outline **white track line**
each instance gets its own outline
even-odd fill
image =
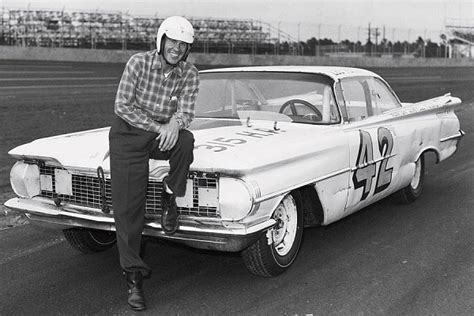
[[[0,74],[44,74],[48,73],[61,74],[65,74],[72,73],[70,74],[85,73],[95,73],[95,71],[41,71],[43,70],[37,71],[33,70],[27,71],[16,71],[4,70],[0,70]]]
[[[38,77],[36,78],[0,78],[0,81],[35,81],[42,80],[51,81],[62,80],[60,81],[67,80],[71,80],[69,81],[76,80],[119,80],[119,78],[117,77]]]
[[[441,76],[413,76],[405,75],[407,76],[402,75],[404,76],[387,76],[383,77],[384,79],[389,80],[438,80],[442,78]]]
[[[82,85],[36,85],[22,86],[18,86],[0,87],[0,90],[19,89],[34,89],[53,88],[78,88],[99,87],[99,88],[106,87],[116,87],[119,85],[117,84],[86,84]]]
[[[48,68],[52,69],[57,68],[62,68],[62,69],[66,68],[70,69],[74,67],[73,66],[65,65],[42,65],[24,64],[14,64],[12,65],[0,65],[0,69],[5,68],[16,68],[20,67],[35,68]]]

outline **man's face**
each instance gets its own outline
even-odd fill
[[[179,62],[183,57],[185,54],[187,50],[188,44],[184,42],[166,37],[165,36],[165,41],[163,49],[163,57],[165,58],[167,62],[171,64],[175,64]]]

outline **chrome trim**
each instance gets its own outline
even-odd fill
[[[459,133],[455,135],[453,135],[440,139],[440,142],[443,142],[459,138],[463,137],[465,134],[466,133],[462,130],[459,130]]]
[[[303,182],[289,187],[284,189],[267,194],[255,199],[255,203],[259,203],[270,199],[287,193],[293,190],[298,188],[312,183],[316,183],[327,179],[344,173],[349,172],[353,169],[350,168],[345,168],[325,175],[317,178],[308,180]]]
[[[203,233],[220,235],[224,235],[243,236],[256,233],[264,230],[276,224],[276,222],[274,219],[270,219],[265,222],[260,223],[249,227],[243,225],[239,228],[228,228],[220,225],[216,225],[212,228],[208,229],[200,227],[196,225],[181,225],[180,223],[179,230],[181,231],[197,233]],[[161,230],[161,225],[157,222],[150,222],[145,224],[146,227],[148,227]]]
[[[48,201],[37,200],[22,198],[12,198],[4,203],[4,206],[23,213],[28,213],[56,217],[67,217],[80,219],[95,222],[109,223],[114,223],[114,220],[112,216],[104,213],[98,212],[92,216],[89,212],[86,215],[78,210],[75,210],[68,205],[64,205],[59,207]],[[80,208],[84,210],[86,208]]]
[[[70,224],[75,225],[74,220],[79,220],[110,225],[114,226],[114,218],[110,215],[99,213],[92,215],[79,213],[64,206],[59,207],[55,205],[36,200],[20,198],[11,198],[3,204],[9,208],[20,212],[34,215],[38,217],[56,219],[55,223],[59,223],[63,221],[66,225]],[[260,232],[274,225],[276,221],[272,219],[266,220],[265,222],[244,224],[232,222],[232,227],[226,227],[225,221],[207,221],[201,218],[197,220],[185,218],[180,221],[179,231],[184,235],[187,233],[205,234],[207,237],[218,236],[222,237],[227,236],[244,236]],[[161,231],[161,226],[157,217],[156,220],[145,219],[145,228],[153,230],[157,230]],[[185,236],[179,238],[187,240]],[[174,239],[172,235],[169,239]]]
[[[347,172],[351,172],[356,170],[381,161],[395,156],[398,154],[392,154],[387,156],[381,157],[370,162],[359,165],[354,167],[350,167],[339,170],[325,175],[317,178],[308,180],[298,184],[291,186],[287,188],[267,194],[255,199],[256,204],[270,199],[287,193],[293,190],[306,185],[319,182],[338,175],[343,174]]]
[[[360,164],[349,169],[352,171],[356,171],[358,169],[364,168],[370,165],[375,164],[385,159],[387,159],[395,156],[398,154],[390,154],[390,155],[378,158],[366,163]]]
[[[214,236],[206,234],[183,232],[179,230],[173,235],[166,235],[163,231],[150,228],[145,226],[143,230],[143,235],[159,238],[188,245],[189,246],[201,249],[234,252],[241,251],[257,241],[260,237],[263,231],[243,236],[225,235]],[[24,214],[29,219],[32,224],[37,225],[44,226],[51,229],[65,229],[73,227],[95,229],[107,231],[115,231],[115,227],[113,223],[93,222],[85,220],[60,217],[51,217],[29,213]]]
[[[113,212],[109,213],[111,214],[106,214],[100,211],[100,209],[90,207],[86,206],[67,203],[62,201],[60,206],[64,210],[68,212],[76,213],[89,214],[94,216],[105,217],[113,217]],[[53,200],[49,198],[41,196],[37,196],[32,198],[34,200],[40,202],[44,204],[47,204],[55,206],[55,204]]]
[[[82,167],[75,166],[71,166],[59,164],[52,164],[47,161],[45,163],[45,167],[60,168],[64,169],[73,174],[78,175],[86,176],[97,177],[97,169]],[[106,175],[105,179],[110,180],[110,171],[106,169],[104,169],[104,175]]]

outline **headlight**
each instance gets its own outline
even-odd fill
[[[10,179],[11,185],[13,190],[18,196],[26,198],[30,198],[37,195],[41,193],[40,184],[40,173],[38,165],[34,164],[29,164],[19,161],[12,167],[10,174]]]
[[[222,220],[239,220],[246,216],[251,209],[253,200],[248,188],[242,180],[223,177],[219,179],[219,201]]]

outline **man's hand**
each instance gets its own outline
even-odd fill
[[[168,123],[164,124],[162,124],[159,133],[158,137],[155,139],[159,140],[159,149],[162,151],[167,151],[173,148],[175,145],[177,141],[179,132],[179,125],[174,117],[172,117]]]

